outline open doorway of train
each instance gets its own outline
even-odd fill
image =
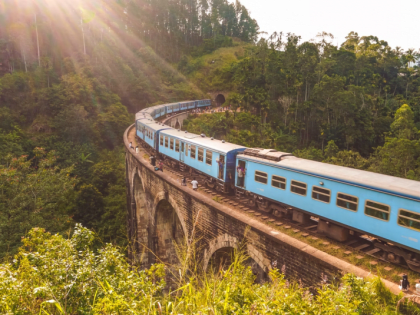
[[[215,100],[217,107],[219,107],[223,105],[226,101],[226,100],[223,94],[218,94],[215,99]]]
[[[219,171],[218,178],[222,180],[224,180],[224,169],[225,161],[225,157],[224,155],[220,155],[218,162],[219,167]]]
[[[236,171],[237,175],[237,186],[242,187],[244,188],[245,186],[245,181],[244,183],[246,169],[246,165],[245,161],[238,160],[238,163]]]

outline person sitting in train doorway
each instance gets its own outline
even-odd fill
[[[245,170],[243,166],[243,164],[242,166],[240,161],[237,167],[238,181],[238,186],[243,187],[244,187],[244,180]]]
[[[218,158],[217,162],[219,166],[219,174],[218,178],[222,180],[225,178],[223,178],[224,164],[225,164],[224,160],[224,156],[221,155],[219,159]]]
[[[401,291],[408,291],[408,289],[410,286],[410,284],[408,280],[408,276],[405,274],[403,274],[402,279],[400,281],[400,285],[399,287]]]
[[[192,182],[191,180],[191,184],[194,191],[195,189],[195,192],[198,188],[198,182],[194,177]]]

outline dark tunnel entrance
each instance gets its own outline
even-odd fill
[[[222,106],[226,101],[226,100],[223,94],[218,94],[216,97],[215,101],[216,101],[217,106]]]

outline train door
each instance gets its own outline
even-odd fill
[[[237,186],[243,188],[245,188],[245,180],[246,166],[246,162],[244,161],[238,160],[238,164],[236,169],[237,179]]]
[[[188,144],[187,146],[184,142],[181,142],[180,157],[180,161],[183,162],[184,162],[184,157],[188,151],[187,152],[188,148]]]
[[[218,162],[218,169],[219,167],[218,177],[219,179],[224,180],[225,161],[225,157],[224,155],[220,155]]]

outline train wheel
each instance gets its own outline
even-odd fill
[[[406,261],[408,266],[410,269],[419,273],[420,273],[420,263],[414,262]]]
[[[264,206],[264,203],[256,203],[258,210],[266,212],[270,212],[271,208],[270,210],[269,203],[267,202]]]
[[[206,181],[206,184],[208,188],[213,189],[215,188],[215,183],[211,183],[208,181]]]
[[[249,206],[251,207],[255,207],[256,205],[256,200],[254,198],[250,198],[248,202]]]

